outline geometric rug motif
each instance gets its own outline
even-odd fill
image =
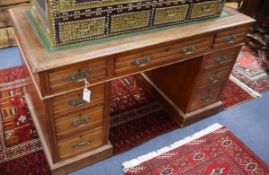
[[[260,93],[265,91],[269,89],[269,77],[266,73],[265,71],[258,62],[258,55],[247,46],[243,46],[240,52],[234,67],[233,68],[232,75],[237,79],[247,86],[255,91],[260,92]]]
[[[112,82],[112,105],[110,121],[111,121],[110,131],[109,138],[113,146],[113,154],[121,153],[128,150],[161,134],[169,131],[178,127],[174,120],[170,118],[168,114],[164,111],[160,104],[149,95],[147,91],[145,91],[135,78],[131,76],[121,79],[117,79]]]
[[[229,79],[226,83],[224,89],[221,94],[220,98],[223,103],[224,108],[227,109],[236,105],[238,105],[249,100],[255,98],[252,96],[235,83],[231,80]]]
[[[49,167],[45,156],[42,150],[40,150],[35,152],[34,152],[31,154],[26,155],[18,158],[11,161],[5,162],[0,164],[0,174],[3,175],[51,175],[51,172]]]
[[[217,175],[221,174],[230,175],[269,175],[269,167],[245,145],[225,127],[218,124],[215,124],[191,136],[177,142],[171,145],[129,161],[123,163],[123,170],[126,175],[180,175]]]
[[[163,111],[158,111],[160,112],[154,112],[150,113],[147,115],[142,117],[138,117],[137,119],[121,124],[115,127],[110,128],[109,140],[110,140],[113,146],[113,155],[118,154],[124,152],[149,140],[157,136],[175,129],[179,127],[178,126],[174,120],[170,118],[168,114]],[[130,116],[132,116],[131,114],[130,112]]]
[[[116,154],[126,151],[142,143],[159,135],[172,130],[178,128],[178,125],[169,116],[163,109],[161,105],[146,92],[135,78],[135,77],[130,76],[122,79],[117,79],[112,82],[112,102],[111,125],[109,138],[113,146],[113,153]],[[230,107],[242,102],[254,98],[246,92],[237,85],[230,80],[229,79],[221,96],[221,98],[225,108]]]
[[[125,111],[143,106],[152,102],[155,101],[153,97],[139,85],[135,77],[131,76],[130,76],[112,81],[112,96],[111,115],[114,116]]]
[[[26,90],[27,79],[16,79],[21,77],[23,70],[21,67],[17,67],[8,70],[0,71],[1,76],[0,81],[0,144],[0,163],[8,161],[37,151],[42,149],[40,142],[31,117],[23,96]],[[5,81],[12,81],[10,82],[3,82]]]
[[[179,126],[165,113],[160,104],[144,90],[137,82],[134,77],[127,77],[112,82],[112,100],[110,139],[113,145],[114,155],[128,150],[156,136],[176,128]],[[13,167],[8,165],[12,165],[19,159],[27,160],[40,154],[46,163],[45,155],[41,150],[42,148],[39,140],[28,109],[25,103],[23,96],[27,82],[22,67],[17,67],[0,71],[0,103],[1,107],[0,116],[0,169],[4,170],[4,167]],[[47,163],[45,167],[39,167],[47,169]],[[229,87],[227,90],[231,90]]]

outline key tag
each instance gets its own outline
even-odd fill
[[[83,100],[88,103],[90,103],[91,99],[91,90],[88,89],[88,88],[90,84],[86,79],[84,79],[85,85],[85,86],[83,90]]]

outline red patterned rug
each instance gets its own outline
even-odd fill
[[[42,149],[40,142],[31,117],[27,107],[23,96],[26,89],[25,88],[27,81],[24,75],[22,67],[18,67],[0,71],[0,174],[12,175],[29,174],[50,174],[50,171],[44,155]]]
[[[183,175],[220,175],[218,174],[227,175],[269,175],[269,167],[235,136],[226,128],[218,124],[215,124],[193,135],[162,149],[123,163],[125,175]]]
[[[265,71],[258,62],[258,55],[247,46],[243,46],[238,57],[235,65],[232,72],[232,75],[237,79],[252,89],[258,92],[263,92],[269,89],[269,77],[266,73]]]
[[[221,100],[223,103],[225,109],[232,107],[247,101],[253,99],[254,97],[250,95],[250,94],[245,91],[235,83],[229,79],[226,84],[224,90],[221,95]]]
[[[50,172],[36,132],[27,107],[24,100],[23,95],[25,90],[26,80],[25,81],[22,67],[18,67],[0,71],[0,105],[1,109],[0,114],[0,172],[4,174],[19,174],[29,169],[29,173],[36,174],[50,174]],[[113,81],[113,99],[111,115],[111,120],[110,139],[114,147],[114,155],[123,152],[156,136],[173,129],[177,128],[176,123],[163,111],[161,106],[141,87],[133,77],[128,77],[119,80]],[[225,89],[223,97],[225,106],[230,106],[250,98],[246,95],[238,95],[245,94],[243,90],[232,83],[228,83],[228,85]],[[39,163],[45,166],[35,166],[34,160],[38,157],[40,161]],[[233,95],[229,98],[231,91],[235,91]]]
[[[113,146],[113,150],[114,154],[118,154],[136,146],[156,136],[169,131],[178,127],[178,126],[162,109],[161,105],[157,102],[139,85],[134,77],[126,77],[121,79],[112,81],[112,95],[113,99],[112,103],[111,120],[111,126],[109,138]]]
[[[113,145],[114,155],[128,150],[156,136],[179,127],[168,115],[162,108],[160,104],[156,101],[139,85],[134,77],[126,77],[119,80],[115,80],[112,82],[113,92],[112,90],[113,97],[111,119],[110,140]],[[253,98],[253,97],[246,92],[237,85],[230,80],[229,80],[221,97],[224,104],[225,108],[228,108]]]

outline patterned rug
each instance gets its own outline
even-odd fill
[[[112,93],[113,95],[111,119],[111,126],[109,138],[113,146],[114,155],[128,150],[156,136],[169,131],[178,127],[178,126],[168,115],[162,108],[160,104],[156,101],[139,85],[134,77],[126,77],[119,80],[114,80],[112,83]]]
[[[227,109],[233,107],[249,100],[253,99],[254,97],[252,96],[235,83],[231,80],[229,79],[226,84],[224,90],[221,95],[221,100],[223,103],[225,109]]]
[[[25,167],[19,171],[23,171],[29,169],[29,173],[36,174],[50,174],[50,172],[36,132],[31,118],[23,97],[25,90],[26,82],[22,67],[18,67],[0,71],[0,105],[1,109],[0,114],[0,172],[6,174],[18,174],[18,167]],[[111,112],[111,120],[110,139],[114,147],[114,155],[123,152],[156,136],[177,128],[176,124],[163,110],[160,104],[153,99],[137,82],[134,77],[127,77],[119,80],[113,81],[113,88],[112,92],[113,100]],[[222,96],[223,101],[226,107],[228,107],[251,98],[248,94],[232,82],[228,82],[226,89]],[[44,166],[36,167],[34,161],[28,161],[29,159],[33,160],[37,157]],[[235,95],[231,95],[233,91]],[[28,162],[27,165],[23,163]]]
[[[23,96],[25,92],[26,88],[27,81],[24,77],[22,66],[0,71],[0,175],[5,174],[9,175],[18,174],[51,174],[47,164],[45,157],[43,153],[41,144],[40,142],[31,117]]]
[[[25,91],[26,80],[22,78],[22,67],[13,68],[8,71],[1,71],[1,78],[0,82],[9,81],[0,84],[0,143],[0,163],[9,160],[43,149],[42,148],[38,138],[37,132],[36,132],[29,112],[24,100],[23,95]],[[13,75],[16,75],[20,77],[14,77]]]
[[[255,91],[260,92],[260,93],[265,91],[269,89],[269,77],[264,70],[260,65],[258,61],[259,61],[258,55],[248,47],[247,46],[243,46],[238,57],[235,65],[232,72],[232,75],[237,79],[247,86]]]
[[[164,148],[139,157],[130,161],[124,162],[123,164],[125,175],[191,175],[236,175],[269,175],[269,168],[267,164],[260,159],[245,145],[225,127],[218,124],[215,124],[193,135]]]
[[[135,78],[130,76],[119,80],[114,80],[112,83],[113,91],[112,89],[113,98],[112,105],[111,122],[111,126],[109,139],[113,145],[114,155],[128,150],[156,136],[177,128],[178,126],[169,116],[162,108],[162,106],[149,95],[141,86],[136,80]],[[253,99],[253,97],[246,92],[236,84],[230,80],[228,80],[224,91],[221,96],[222,101],[224,104],[225,108],[229,108],[243,102],[247,100]]]

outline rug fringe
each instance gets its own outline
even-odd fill
[[[257,97],[261,97],[261,94],[258,92],[252,89],[244,83],[239,80],[232,75],[230,75],[229,79],[233,82],[239,86],[249,94],[253,97],[255,98]]]
[[[144,162],[149,160],[162,154],[170,151],[174,149],[190,142],[206,135],[222,127],[224,127],[218,123],[216,123],[194,134],[174,143],[169,146],[164,147],[156,151],[151,152],[147,154],[141,156],[137,158],[122,163],[124,173],[125,172],[126,172],[130,169]]]

